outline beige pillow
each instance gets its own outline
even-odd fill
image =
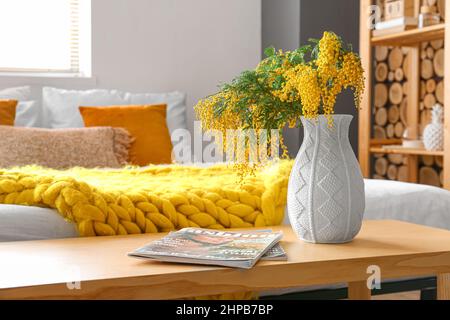
[[[127,130],[121,128],[103,127],[98,127],[74,129],[54,129],[24,128],[5,126],[0,126],[0,168],[6,168],[33,164],[56,169],[63,169],[77,166],[86,168],[103,167],[118,168],[128,163],[128,151],[132,140]]]

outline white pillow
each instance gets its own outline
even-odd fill
[[[163,103],[167,104],[167,123],[170,133],[179,128],[183,129],[187,129],[185,112],[186,108],[186,95],[179,92],[163,93],[159,94],[153,93],[136,94],[112,90],[99,89],[83,91],[67,90],[48,87],[43,87],[43,101],[45,116],[48,120],[47,125],[51,128],[75,128],[84,126],[82,118],[79,112],[79,106],[97,106],[120,105],[137,105]]]
[[[41,114],[41,110],[40,106],[38,102],[33,100],[28,101],[20,101],[16,110],[15,124],[14,125],[18,127],[43,127],[42,119]]]
[[[38,127],[42,126],[41,119],[41,109],[39,103],[36,101],[31,99],[32,92],[31,91],[31,87],[27,86],[23,86],[21,87],[17,87],[0,90],[0,99],[13,99],[18,101],[18,105],[16,111],[15,126],[28,127]]]
[[[0,90],[0,99],[5,99],[24,100],[28,100],[31,95],[31,87],[27,86],[24,86],[20,87],[8,88]]]
[[[186,94],[179,92],[175,91],[170,93],[146,93],[140,94],[126,93],[126,99],[128,104],[132,105],[136,105],[155,104],[162,103],[167,104],[167,125],[170,132],[171,133],[177,129],[187,129],[186,116]]]
[[[94,89],[85,91],[60,89],[48,87],[44,87],[42,91],[44,114],[46,121],[46,126],[53,128],[79,128],[84,126],[83,120],[79,111],[79,106],[97,106],[120,105],[126,104],[125,94],[116,90]]]

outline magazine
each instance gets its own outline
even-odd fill
[[[272,261],[285,261],[288,259],[286,253],[282,247],[279,243],[277,243],[266,252],[261,258],[261,260]]]
[[[261,260],[272,261],[284,261],[288,259],[286,253],[282,247],[280,243],[276,243],[262,256]],[[272,230],[268,229],[266,230],[255,230],[255,232],[272,232]]]
[[[256,231],[252,232],[248,231],[236,232],[195,228],[187,228],[171,233],[161,239],[148,244],[128,254],[133,257],[156,259],[161,261],[172,262],[215,265],[249,269],[282,238],[282,232],[260,232]],[[270,252],[268,259],[279,259],[281,250],[283,255],[284,251],[279,247]]]

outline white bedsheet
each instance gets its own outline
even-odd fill
[[[34,240],[62,238],[75,237],[79,235],[74,224],[66,221],[53,209],[23,206],[0,204],[0,241],[11,241]]]
[[[428,186],[394,181],[372,180],[365,180],[366,202],[365,219],[377,220],[384,219],[394,219],[432,227],[446,229],[450,230],[450,191],[439,188]]]
[[[391,181],[371,180],[365,180],[366,198],[366,204],[365,219],[395,219],[450,230],[450,191],[428,186]],[[0,241],[16,241],[74,237],[78,235],[75,225],[66,221],[53,209],[8,205],[0,205]],[[284,222],[288,223],[287,217]]]

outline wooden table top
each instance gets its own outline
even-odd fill
[[[289,257],[288,261],[261,261],[253,269],[247,270],[209,266],[178,264],[141,260],[129,257],[127,253],[162,236],[158,234],[35,241],[0,243],[0,298],[154,298],[169,299],[241,291],[252,291],[344,282],[363,281],[368,278],[367,269],[370,265],[380,266],[382,278],[393,278],[405,276],[418,276],[450,272],[450,231],[443,230],[396,221],[364,221],[362,231],[352,243],[331,245],[311,244],[298,240],[289,226],[276,227],[272,230],[281,230],[285,233],[281,243]],[[81,280],[81,290],[69,290],[66,283]]]

